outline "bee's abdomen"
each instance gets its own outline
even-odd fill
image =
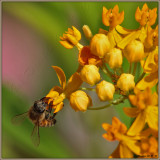
[[[39,125],[41,127],[50,127],[54,126],[55,122],[55,120],[44,120],[40,122]]]

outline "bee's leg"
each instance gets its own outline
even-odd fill
[[[53,113],[52,119],[53,118],[55,117],[57,113]]]

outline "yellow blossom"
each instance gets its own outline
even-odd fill
[[[87,95],[84,91],[78,90],[77,91],[72,93],[70,96],[70,104],[72,108],[76,111],[86,111],[89,106],[92,106],[92,100],[89,95]]]
[[[137,40],[134,40],[130,42],[125,48],[123,52],[125,57],[126,57],[129,62],[137,62],[141,60],[145,57],[144,51],[144,47],[143,43]]]
[[[153,94],[151,93],[151,89],[147,87],[145,91],[141,91],[136,88],[135,89],[135,95],[129,95],[129,99],[132,104],[137,107],[132,108],[124,107],[123,109],[126,114],[131,117],[135,117],[136,118],[132,125],[128,131],[128,135],[132,135],[132,136],[137,134],[138,133],[144,128],[146,122],[150,128],[156,131],[158,130],[158,106],[157,108],[158,102],[158,96],[156,92]]]
[[[124,11],[123,11],[119,13],[119,9],[118,5],[115,5],[113,9],[109,9],[109,10],[105,7],[103,7],[102,17],[102,21],[105,26],[109,26],[113,28],[122,23],[124,19]]]
[[[147,4],[145,3],[142,8],[142,9],[141,11],[139,7],[138,7],[135,13],[135,17],[136,21],[140,23],[141,26],[143,26],[147,24],[151,26],[152,25],[155,23],[157,17],[157,13],[155,12],[157,12],[157,8],[152,9],[152,10],[148,8]]]
[[[113,141],[118,140],[119,142],[119,144],[115,151],[108,157],[110,158],[133,158],[134,153],[135,154],[140,155],[140,151],[141,151],[140,147],[140,143],[137,141],[137,137],[133,136],[131,136],[127,135],[127,127],[122,123],[121,123],[119,119],[115,117],[113,117],[112,120],[112,125],[105,123],[102,124],[102,127],[108,132],[104,134],[103,133],[103,138],[104,138],[109,141]]]
[[[80,73],[81,79],[85,82],[91,85],[95,85],[96,83],[100,81],[100,76],[99,69],[94,65],[85,65],[82,69]]]
[[[158,83],[158,47],[155,47],[157,48],[150,53],[145,61],[143,61],[145,60],[141,61],[142,68],[143,66],[144,73],[147,73],[147,76],[146,76],[139,82],[138,83],[136,86],[138,88],[142,90],[146,89],[148,87],[152,88],[152,87]]]
[[[91,31],[89,27],[87,26],[89,25],[84,25],[82,28],[85,36],[87,39],[91,39],[92,37],[93,36]]]
[[[96,34],[96,36],[95,34],[91,40],[90,44],[90,48],[92,53],[93,54],[100,57],[101,58],[103,58],[106,53],[109,52],[110,48],[110,43],[108,38],[109,37],[104,34]]]
[[[59,80],[61,87],[57,86],[53,87],[50,91],[46,96],[46,97],[48,104],[50,104],[54,110],[54,114],[55,113],[59,111],[63,108],[63,101],[65,98],[69,98],[70,94],[75,91],[81,86],[82,82],[82,81],[79,74],[76,72],[70,77],[67,83],[66,82],[66,77],[63,71],[60,67],[54,66],[52,66],[54,70],[55,70]]]
[[[111,99],[113,99],[114,91],[115,93],[115,88],[113,84],[108,82],[104,80],[102,81],[98,84],[96,86],[96,92],[101,101],[113,100]]]
[[[74,29],[68,28],[68,30],[64,35],[63,33],[63,37],[60,37],[61,41],[60,40],[61,46],[62,44],[65,48],[70,49],[74,47],[74,46],[78,44],[78,43],[81,38],[81,33],[73,26],[71,27]]]
[[[148,26],[147,29],[147,37],[145,38],[144,45],[146,49],[148,49],[158,46],[158,24],[155,29],[152,29],[151,26]]]
[[[128,74],[125,73],[121,74],[121,75],[117,82],[117,87],[121,89],[122,91],[127,92],[130,90],[134,89],[135,86],[134,77],[132,74]]]

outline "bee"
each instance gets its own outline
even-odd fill
[[[40,142],[39,127],[50,127],[55,125],[56,121],[54,118],[56,114],[55,112],[52,116],[51,113],[52,109],[49,103],[49,107],[47,107],[48,105],[45,101],[44,99],[45,97],[41,99],[34,102],[34,105],[30,107],[30,109],[26,112],[22,114],[17,115],[12,119],[12,123],[16,125],[19,125],[28,117],[34,125],[34,127],[31,135],[31,139],[34,145],[37,147],[39,146]],[[46,109],[47,108],[49,109]]]

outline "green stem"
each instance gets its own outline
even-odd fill
[[[142,80],[146,73],[144,72],[143,72],[137,81],[136,84],[140,81]]]
[[[114,100],[110,103],[104,106],[93,108],[89,107],[88,110],[99,110],[107,108],[113,105],[116,105],[124,101],[127,97],[128,96],[123,96],[119,98],[115,100]]]
[[[139,63],[135,62],[133,71],[133,75],[134,77],[136,72],[137,66],[137,64]]]
[[[91,88],[81,87],[80,90],[84,90],[95,91],[95,88]]]
[[[129,71],[129,73],[131,73],[132,67],[132,62],[130,62]]]

